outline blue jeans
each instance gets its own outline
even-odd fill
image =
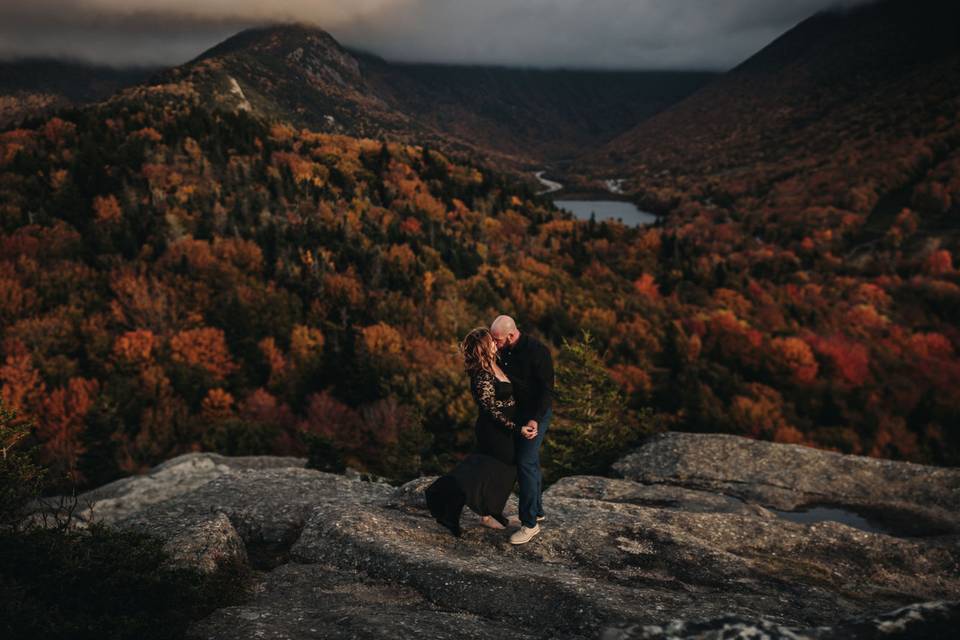
[[[542,476],[539,457],[541,444],[547,431],[552,415],[552,408],[546,414],[538,424],[538,435],[532,439],[527,439],[517,432],[516,441],[516,457],[518,469],[519,495],[519,515],[522,525],[531,528],[537,525],[536,517],[544,515],[542,504]]]

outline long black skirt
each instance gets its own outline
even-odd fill
[[[507,522],[503,515],[503,510],[514,486],[517,472],[516,466],[507,464],[491,456],[478,453],[471,453],[466,457],[448,474],[440,477],[426,489],[426,500],[431,513],[438,522],[448,528],[455,535],[460,535],[459,521],[463,507],[466,506],[480,516],[491,516],[507,527]]]

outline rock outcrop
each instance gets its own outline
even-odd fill
[[[667,433],[654,436],[643,447],[616,463],[612,468],[625,478],[649,485],[669,485],[724,494],[775,509],[790,511],[821,505],[848,509],[895,533],[906,535],[927,535],[943,533],[960,533],[960,470],[935,467],[822,451],[802,446],[768,443],[729,435]]]
[[[119,527],[151,532],[164,538],[175,562],[213,571],[226,558],[251,563],[258,581],[251,602],[217,611],[191,628],[193,638],[445,638],[449,637],[618,638],[717,637],[720,629],[759,629],[771,637],[874,637],[883,629],[932,630],[957,624],[960,613],[960,536],[950,531],[917,538],[865,531],[835,522],[802,524],[783,519],[769,509],[764,486],[761,461],[708,464],[715,437],[672,434],[656,438],[616,466],[628,479],[568,477],[551,486],[543,497],[548,516],[541,534],[526,546],[510,546],[507,532],[488,529],[466,513],[462,538],[454,538],[431,519],[422,501],[428,477],[398,487],[304,469],[302,459],[262,458],[231,459],[211,454],[191,454],[170,460],[146,476],[125,479],[91,492],[93,514]],[[922,476],[939,486],[909,492],[882,504],[908,504],[949,524],[949,490],[960,471],[881,462],[884,480],[906,487]],[[769,479],[796,455],[820,475],[831,469],[870,474],[870,462],[814,451],[743,441],[725,446],[777,459],[769,468]],[[855,488],[863,485],[866,496],[895,495],[870,485],[866,477],[837,479],[847,504],[859,504]],[[807,484],[797,471],[798,493],[821,496],[829,492],[829,484]],[[781,474],[776,488],[786,493],[794,482]],[[807,498],[791,503],[781,497],[780,507],[810,504]],[[704,458],[698,468],[691,451]]]
[[[956,626],[960,613],[960,605],[956,602],[931,602],[911,605],[875,616],[845,621],[831,627],[800,628],[783,626],[763,618],[752,620],[729,616],[711,620],[694,622],[678,620],[665,625],[632,626],[616,628],[607,628],[601,636],[601,640],[670,640],[678,638],[712,639],[729,638],[764,638],[790,640],[842,640],[874,638],[888,640],[913,639],[923,638],[932,640],[953,637],[956,633]]]

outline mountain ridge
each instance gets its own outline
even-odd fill
[[[33,118],[81,104],[102,100],[125,87],[146,81],[160,69],[150,66],[119,68],[88,63],[79,60],[37,57],[28,57],[0,62],[0,129],[28,118]]]
[[[626,186],[644,200],[643,191],[656,207],[656,190],[686,191],[703,200],[721,201],[716,192],[725,192],[733,198],[758,194],[758,200],[778,182],[828,170],[842,176],[841,162],[854,151],[862,158],[853,160],[846,180],[855,188],[872,181],[879,184],[867,187],[882,194],[910,182],[912,170],[895,174],[883,165],[883,154],[861,147],[868,142],[885,150],[888,157],[905,156],[911,151],[900,144],[913,138],[930,138],[933,146],[942,128],[939,117],[950,117],[960,74],[960,10],[956,4],[925,0],[917,4],[900,0],[886,0],[842,11],[826,11],[808,18],[723,76],[581,159],[573,170],[581,174],[631,175]],[[808,205],[834,205],[867,216],[875,200],[849,206],[838,193],[807,200]],[[816,197],[819,185],[809,184],[805,189]],[[671,173],[666,179],[655,174]]]
[[[377,138],[385,137],[468,154],[480,162],[486,155],[511,167],[531,167],[576,154],[585,146],[596,145],[692,91],[715,74],[708,72],[649,72],[565,70],[405,63],[393,63],[373,54],[344,47],[326,31],[305,23],[276,23],[242,31],[187,62],[160,75],[155,82],[193,81],[215,100],[218,94],[227,94],[225,75],[237,82],[244,93],[262,97],[252,103],[268,115],[322,131]]]

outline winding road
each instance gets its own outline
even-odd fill
[[[564,188],[562,184],[542,177],[546,170],[542,170],[534,173],[535,176],[546,188],[540,191],[537,195],[542,195],[558,191]]]

